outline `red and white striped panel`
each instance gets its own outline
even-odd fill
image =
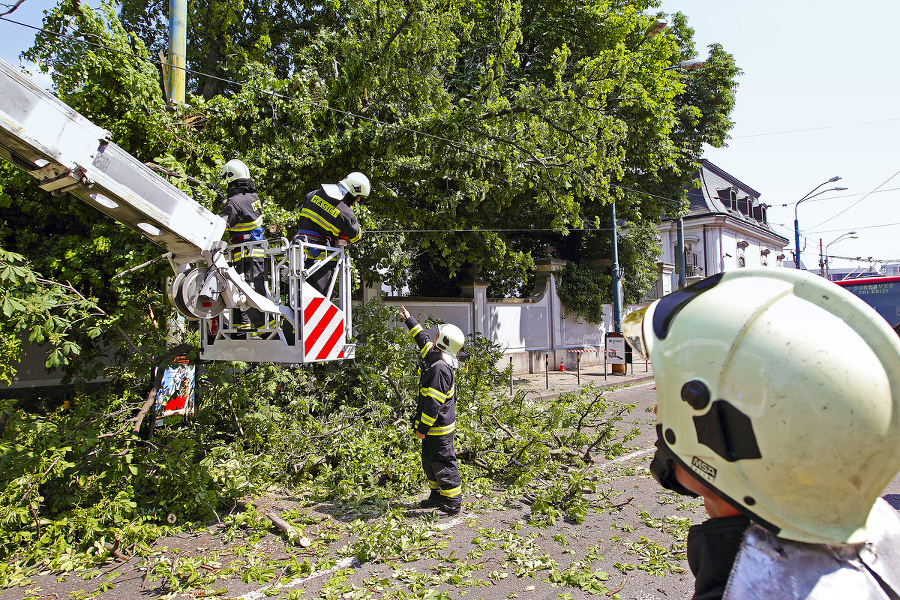
[[[344,312],[340,310],[333,304],[307,286],[304,286],[304,301],[303,312],[304,326],[303,330],[305,337],[303,341],[305,362],[342,359],[345,342]]]

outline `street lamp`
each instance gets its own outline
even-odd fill
[[[618,231],[615,202],[611,203],[611,223],[612,231],[611,235],[612,257],[613,311],[613,332],[621,332],[621,325],[622,301],[623,295],[622,290],[621,271],[618,260],[618,252],[617,243]],[[649,28],[645,30],[641,43],[658,35],[664,30],[667,25],[667,21],[659,17]]]
[[[706,59],[691,59],[680,62],[676,65],[664,68],[663,71],[673,70],[677,69],[688,70],[693,70],[701,68],[707,63]]]
[[[835,176],[817,186],[802,198],[795,204],[795,217],[794,221],[795,237],[795,255],[794,260],[796,269],[800,270],[800,242],[797,209],[802,202],[811,198],[830,191],[842,191],[848,189],[844,187],[836,187],[816,193],[813,193],[825,184],[836,182],[842,178],[839,176]]]
[[[831,245],[840,241],[844,239],[858,239],[857,232],[855,231],[851,231],[843,234],[825,246],[824,261],[826,278],[830,279],[829,265],[828,260],[828,249]]]
[[[654,37],[659,34],[664,30],[667,25],[667,20],[659,18],[646,30],[644,39],[649,39]]]

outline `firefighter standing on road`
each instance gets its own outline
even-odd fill
[[[264,241],[262,225],[261,200],[257,194],[255,185],[250,177],[248,168],[242,161],[237,159],[229,161],[221,170],[220,175],[227,186],[225,203],[219,215],[228,223],[226,231],[230,237],[230,244],[239,244]],[[266,296],[264,264],[264,248],[260,245],[254,243],[237,250],[231,258],[236,270],[243,275],[259,294]],[[241,311],[241,322],[236,328],[246,330],[264,327],[264,315],[257,309],[252,307]]]
[[[657,385],[657,450],[649,469],[662,487],[690,496],[702,496],[710,519],[689,529],[686,558],[696,579],[694,600],[884,600],[900,598],[900,514],[880,497],[900,467],[900,340],[887,322],[859,298],[820,277],[801,271],[768,268],[735,270],[716,275],[667,296],[625,318],[624,331],[631,346],[652,361]]]
[[[461,480],[454,445],[455,415],[455,371],[458,366],[457,355],[465,341],[464,333],[453,324],[445,324],[438,327],[437,335],[430,340],[421,327],[405,307],[401,305],[400,312],[410,333],[420,350],[420,378],[416,412],[413,421],[414,434],[422,441],[421,455],[423,468],[431,491],[429,497],[420,503],[421,508],[436,508],[447,515],[457,515],[461,509]]]
[[[352,172],[337,184],[322,184],[322,188],[309,193],[301,207],[299,228],[296,236],[305,237],[310,243],[334,246],[337,239],[345,239],[350,243],[356,243],[360,239],[361,231],[352,207],[360,199],[369,195],[371,187],[368,178],[362,173]],[[327,290],[336,265],[332,260],[331,265],[324,266],[309,276],[307,280],[315,289],[324,295]],[[314,249],[307,251],[307,258],[317,259],[322,251]]]

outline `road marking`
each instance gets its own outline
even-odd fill
[[[600,468],[603,469],[635,459],[653,453],[655,450],[655,446],[648,448],[642,449],[609,461],[601,465]]]
[[[277,584],[263,588],[259,590],[250,592],[239,597],[239,600],[259,600],[267,596],[266,591],[271,590],[281,590],[291,588],[311,580],[334,572],[338,570],[350,567],[357,567],[361,565],[353,556],[339,561],[333,568],[316,572],[308,576],[295,579],[285,584]]]
[[[259,590],[249,592],[239,597],[239,600],[260,600],[267,597],[266,591],[283,590],[297,586],[309,581],[349,567],[357,568],[362,565],[353,556],[339,561],[333,568],[316,572],[307,576],[295,579],[285,584],[276,584],[272,586],[268,586]],[[438,530],[445,531],[463,523],[462,517],[456,517],[444,523],[438,523],[436,527]]]
[[[462,518],[458,517],[454,517],[456,518],[450,520],[443,524],[439,523],[436,528],[442,531],[450,529],[463,522]]]

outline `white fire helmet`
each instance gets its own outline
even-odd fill
[[[440,349],[455,357],[463,346],[465,342],[465,336],[458,326],[451,324],[438,325],[438,332],[435,342],[435,346]]]
[[[249,171],[246,165],[240,160],[234,159],[227,162],[220,172],[220,176],[226,185],[235,180],[242,179],[249,179],[250,177]]]
[[[900,337],[870,306],[843,288],[812,274],[788,269],[739,269],[714,276],[669,295],[626,317],[624,329],[629,343],[652,362],[657,386],[657,454],[650,468],[663,486],[683,492],[672,476],[671,465],[677,463],[704,486],[780,537],[810,543],[834,544],[857,543],[867,539],[867,520],[874,504],[900,468]]]
[[[339,182],[353,197],[368,197],[371,189],[369,179],[363,174],[359,172],[352,172]]]

